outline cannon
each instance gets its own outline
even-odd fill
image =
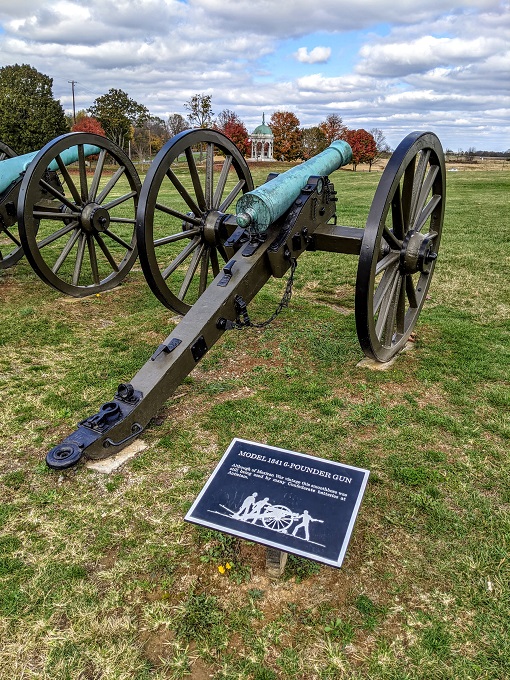
[[[71,133],[52,140],[39,151],[19,156],[5,144],[0,143],[0,270],[13,266],[24,254],[40,278],[55,289],[75,297],[82,297],[113,288],[125,278],[137,257],[135,220],[141,183],[132,163],[122,150],[102,136],[84,133]]]
[[[225,332],[253,325],[248,312],[248,305],[272,275],[278,278],[290,273],[283,298],[273,317],[289,302],[297,259],[306,251],[323,251],[359,255],[355,296],[355,314],[358,339],[365,354],[380,362],[387,362],[403,348],[417,321],[433,275],[441,237],[445,200],[445,177],[444,158],[440,142],[432,132],[416,132],[407,136],[394,152],[381,177],[364,230],[336,224],[336,193],[328,175],[351,160],[351,148],[344,142],[335,142],[325,152],[285,173],[269,175],[266,183],[254,190],[250,171],[240,152],[228,138],[213,130],[188,130],[176,136],[163,147],[151,165],[141,190],[136,219],[137,240],[142,268],[152,291],[165,306],[184,316],[130,382],[121,383],[112,400],[103,404],[97,413],[81,421],[75,431],[46,454],[47,466],[59,470],[76,464],[83,456],[97,460],[116,453],[141,433],[175,389]],[[205,169],[197,162],[194,149],[205,146]],[[179,158],[185,157],[184,173]]]

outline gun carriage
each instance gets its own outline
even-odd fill
[[[141,183],[132,163],[122,150],[104,137],[85,133],[71,133],[50,141],[41,151],[19,156],[5,144],[0,144],[0,270],[13,266],[24,254],[41,279],[59,291],[75,297],[90,295],[109,289],[119,284],[129,272],[137,256],[135,229],[135,219]]]
[[[435,134],[418,132],[408,135],[394,152],[381,177],[364,229],[336,225],[337,194],[328,175],[351,160],[351,148],[344,142],[336,142],[323,153],[281,175],[270,174],[266,183],[254,190],[250,171],[240,152],[224,135],[211,130],[190,130],[177,135],[162,148],[149,169],[141,190],[136,219],[136,230],[141,265],[152,291],[165,306],[185,316],[129,383],[120,384],[116,395],[92,416],[80,422],[76,430],[46,455],[47,465],[58,470],[76,464],[82,456],[100,460],[119,451],[141,432],[186,376],[226,331],[252,324],[248,312],[249,303],[272,276],[279,278],[291,272],[281,307],[288,302],[297,259],[303,252],[316,250],[359,255],[355,296],[355,317],[359,342],[366,355],[386,363],[403,348],[415,326],[432,278],[440,242],[445,202],[445,169],[441,145]],[[194,149],[205,145],[205,172],[197,162]],[[186,173],[182,173],[178,159],[185,158]],[[220,168],[214,161],[221,157]]]

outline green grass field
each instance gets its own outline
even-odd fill
[[[117,471],[107,476],[80,466],[60,474],[46,469],[44,454],[113,395],[119,382],[129,381],[178,320],[151,295],[138,265],[118,289],[95,297],[72,301],[42,284],[25,262],[0,273],[1,328],[0,333],[0,679],[97,680],[156,680],[178,678],[229,680],[376,680],[504,680],[510,677],[510,475],[508,457],[510,430],[510,220],[508,206],[510,171],[447,173],[447,206],[440,256],[414,344],[387,372],[356,367],[362,357],[354,328],[355,257],[306,252],[299,260],[292,304],[266,330],[231,331],[209,352],[142,436],[149,447]],[[290,557],[283,580],[271,581],[265,573],[265,548],[184,523],[182,518],[234,435],[371,469],[370,479],[342,570]],[[341,171],[332,176],[339,196],[338,222],[363,227],[380,174]],[[249,307],[256,321],[271,315],[286,284],[271,280]],[[256,185],[264,179],[263,171],[256,170]]]

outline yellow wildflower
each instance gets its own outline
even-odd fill
[[[225,567],[223,565],[219,565],[218,567],[218,571],[222,574],[226,573],[225,572]]]
[[[227,562],[225,566],[227,567],[225,568],[230,570],[232,567],[232,565],[231,564]]]

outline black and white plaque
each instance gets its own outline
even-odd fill
[[[184,518],[188,521],[229,533],[253,541],[337,567],[341,566],[368,479],[369,471],[300,453],[235,438]]]

